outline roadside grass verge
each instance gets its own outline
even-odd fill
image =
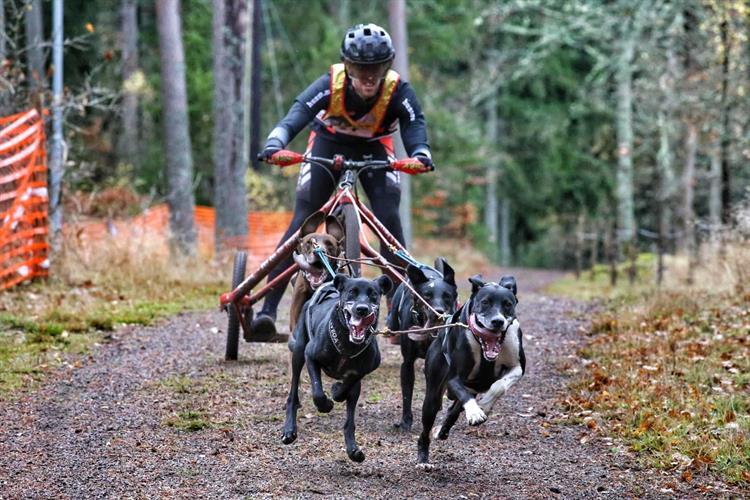
[[[686,286],[685,259],[668,261],[669,279],[659,290],[653,284],[653,272],[639,273],[639,283],[630,288],[625,279],[615,288],[609,287],[607,273],[595,273],[593,282],[584,274],[581,279],[567,278],[554,285],[552,291],[580,298],[603,298],[602,311],[593,318],[587,345],[578,353],[584,364],[565,367],[573,377],[564,404],[573,422],[585,424],[592,431],[620,439],[649,466],[677,471],[685,482],[697,481],[700,473],[716,474],[729,484],[750,486],[750,297],[750,287],[739,270],[750,269],[750,254],[745,245],[728,247],[723,255],[704,249],[701,268],[697,269],[694,285]]]
[[[184,311],[217,307],[219,294],[228,290],[230,264],[199,257],[174,261],[164,250],[164,234],[144,234],[140,239],[109,239],[83,243],[68,235],[58,258],[53,263],[51,278],[16,287],[0,294],[0,399],[6,393],[40,379],[49,368],[65,363],[65,353],[82,354],[94,343],[103,340],[102,332],[115,329],[118,325],[133,324],[148,325],[159,319]]]

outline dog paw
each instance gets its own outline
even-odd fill
[[[347,453],[350,459],[355,462],[360,463],[364,461],[365,459],[365,455],[359,447],[357,447],[352,451],[348,451]]]
[[[317,410],[322,413],[328,413],[332,410],[334,406],[334,402],[329,398],[324,396],[322,397],[314,399],[314,403]]]
[[[402,422],[394,423],[394,427],[398,430],[404,433],[408,433],[411,432],[412,427],[412,423],[411,422],[407,422],[401,421]]]
[[[331,387],[331,392],[333,400],[337,402],[342,402],[346,400],[348,394],[343,389],[343,382],[334,382]]]
[[[426,472],[430,472],[430,471],[434,470],[434,465],[430,463],[419,463],[414,467],[418,470]]]
[[[286,445],[293,443],[297,438],[297,434],[296,431],[285,431],[282,437],[282,443]]]
[[[472,399],[464,405],[464,407],[468,424],[473,426],[482,424],[487,420],[487,416],[474,399]]]
[[[443,427],[442,426],[437,433],[436,435],[436,439],[441,440],[445,440],[449,437],[449,433],[451,431],[447,429],[443,429]]]

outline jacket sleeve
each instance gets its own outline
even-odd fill
[[[299,132],[311,122],[319,111],[328,107],[330,96],[330,74],[326,73],[314,82],[310,86],[297,96],[285,117],[276,125],[267,138],[267,143],[272,142],[282,148],[294,139]]]
[[[401,82],[395,96],[396,103],[396,110],[399,122],[401,135],[404,145],[406,151],[409,156],[413,156],[417,154],[422,154],[431,158],[431,152],[427,137],[426,126],[426,121],[419,102],[413,89],[407,82]]]

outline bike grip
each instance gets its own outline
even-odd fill
[[[298,164],[304,162],[304,155],[293,151],[287,150],[280,150],[276,152],[267,160],[269,164],[275,165],[283,168],[289,166]]]
[[[403,172],[410,175],[414,175],[427,172],[434,170],[434,166],[428,167],[421,163],[422,162],[415,158],[406,158],[393,162],[392,167],[395,170]]]

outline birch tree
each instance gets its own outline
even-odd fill
[[[173,250],[182,255],[191,255],[195,253],[196,239],[193,218],[194,207],[193,180],[193,167],[187,105],[184,52],[182,38],[180,0],[156,0],[157,26],[159,45],[161,76],[161,90],[165,144],[166,163],[167,199],[170,213],[171,245]]]

